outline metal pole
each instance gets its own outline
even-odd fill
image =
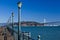
[[[14,13],[12,11],[12,30],[13,30],[14,21],[13,23],[13,21]],[[12,31],[12,35],[13,35],[13,31]]]
[[[21,9],[22,3],[20,2],[18,2],[18,40],[22,40],[21,37],[21,27],[20,30],[20,36],[19,33],[19,28],[21,23],[20,20]]]
[[[4,40],[7,40],[7,34],[6,29],[5,27],[4,34]]]
[[[18,40],[20,40],[19,33],[20,21],[20,7],[18,7]]]

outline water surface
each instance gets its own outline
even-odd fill
[[[43,40],[60,40],[60,27],[59,26],[57,27],[52,27],[54,26],[50,27],[46,26],[42,27],[43,26],[39,27],[41,26],[37,27],[38,26],[32,27],[33,26],[29,27],[28,26],[26,27],[20,27],[22,32],[30,32],[31,33],[31,37],[35,40],[37,40],[37,36],[40,35],[41,36],[40,39]],[[16,32],[17,31],[17,27],[15,27]]]

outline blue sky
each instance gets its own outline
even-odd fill
[[[0,23],[3,22],[7,22],[8,19],[12,12],[13,10],[14,14],[14,21],[18,22],[17,21],[17,17],[18,13],[17,15],[18,11],[17,8],[18,10],[17,6],[17,2],[19,1],[22,1],[22,5],[21,12],[22,10],[21,17],[21,21],[32,21],[43,22],[44,21],[44,17],[45,18],[47,22],[56,21],[60,21],[60,1],[58,0],[0,0]]]

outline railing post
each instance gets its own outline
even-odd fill
[[[40,40],[40,35],[38,35],[38,40]]]
[[[4,34],[4,40],[7,40],[7,36],[6,29],[5,27]]]

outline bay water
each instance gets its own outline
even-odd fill
[[[35,40],[37,40],[39,34],[40,36],[40,40],[60,40],[60,26],[27,26],[23,27],[24,26],[20,27],[20,30],[23,32],[30,32],[31,34],[31,38]],[[14,28],[17,32],[18,27],[14,27]]]

